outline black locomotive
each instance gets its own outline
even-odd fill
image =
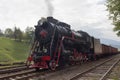
[[[96,38],[92,37],[87,33],[83,31],[77,31],[71,30],[71,26],[63,22],[61,22],[57,20],[52,17],[48,17],[46,18],[42,18],[42,19],[38,21],[38,23],[35,27],[35,34],[34,41],[32,45],[30,57],[29,55],[28,59],[29,63],[33,63],[29,65],[37,69],[42,68],[49,68],[53,70],[58,66],[64,66],[66,64],[71,64],[80,63],[87,60],[92,59],[93,59],[96,54],[102,54],[102,47],[100,43],[99,39],[94,39]],[[94,47],[99,47],[100,49],[98,50]],[[95,45],[96,43],[97,45],[97,46]]]

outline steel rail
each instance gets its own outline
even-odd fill
[[[83,75],[89,72],[102,65],[114,59],[116,56],[114,57],[109,59],[99,64],[88,69],[76,75],[69,80],[75,80],[79,78]],[[117,63],[116,61],[115,65]],[[103,80],[102,77],[101,79]],[[118,61],[119,61],[119,60],[118,59]],[[106,74],[107,74],[107,73],[106,72]],[[104,74],[104,76],[105,76],[105,75]],[[103,76],[103,78],[104,78],[104,77]]]
[[[108,70],[99,80],[105,80],[107,76],[116,65],[120,60],[120,57]]]

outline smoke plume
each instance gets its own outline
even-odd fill
[[[53,0],[45,0],[45,2],[48,8],[48,16],[53,16],[53,13],[54,9],[51,1]]]

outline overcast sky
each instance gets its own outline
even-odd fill
[[[105,38],[119,41],[120,39],[120,38],[116,36],[115,32],[112,30],[114,26],[110,23],[112,23],[112,21],[108,20],[108,11],[107,13],[105,4],[106,0],[0,0],[0,27],[3,31],[4,30],[9,27],[9,28],[13,28],[15,25],[23,30],[28,26],[33,27],[37,24],[37,22],[41,17],[52,16],[61,21],[63,21],[71,25],[72,29],[79,30],[83,30],[87,32],[91,35],[100,38]]]

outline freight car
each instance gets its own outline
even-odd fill
[[[112,55],[118,53],[118,49],[114,47],[103,44],[102,45],[102,51],[103,55],[101,56],[105,56]]]
[[[37,70],[41,68],[49,68],[53,70],[58,66],[63,66],[67,64],[71,64],[80,63],[84,61],[91,60],[93,60],[100,56],[104,54],[108,54],[108,52],[101,52],[104,50],[104,46],[106,51],[106,47],[104,45],[102,48],[102,43],[101,45],[100,40],[90,36],[89,34],[83,31],[77,31],[71,30],[70,25],[67,24],[59,21],[55,19],[52,17],[48,17],[46,18],[42,18],[42,19],[38,21],[38,23],[35,27],[35,35],[33,43],[30,51],[31,53],[28,58],[27,61],[29,64],[29,66],[33,67]],[[116,49],[111,47],[111,51],[115,52],[117,51]]]
[[[118,49],[114,47],[110,46],[110,52],[111,54],[115,54],[118,53]]]

